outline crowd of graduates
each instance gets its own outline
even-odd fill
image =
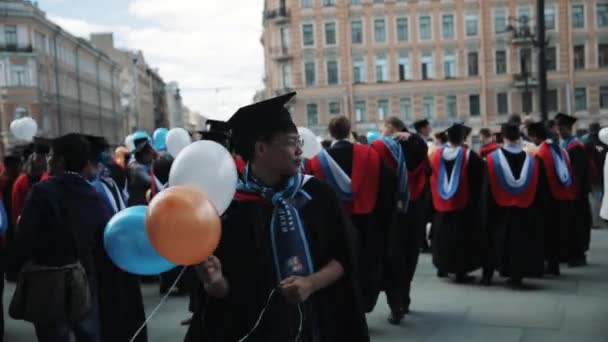
[[[574,136],[575,117],[560,113],[550,123],[525,121],[515,114],[497,132],[481,129],[482,147],[477,153],[467,143],[473,129],[458,123],[432,136],[430,121],[416,121],[412,130],[396,116],[385,120],[380,138],[370,142],[353,132],[347,116],[334,117],[328,127],[331,138],[323,142],[323,149],[311,159],[302,158],[302,143],[285,105],[295,94],[290,94],[241,108],[226,122],[210,120],[200,139],[215,141],[233,153],[240,177],[233,203],[222,217],[222,236],[215,254],[199,266],[175,269],[160,275],[160,294],[190,295],[187,341],[370,341],[365,315],[375,309],[380,292],[385,292],[390,309],[389,324],[399,324],[409,312],[412,299],[411,286],[421,252],[430,252],[439,277],[466,284],[475,280],[470,274],[482,269],[481,283],[491,287],[497,274],[515,288],[525,287],[524,278],[561,275],[563,263],[575,268],[586,265],[592,226],[603,225],[599,212],[606,147],[598,138],[599,126],[594,125],[585,141]],[[155,149],[146,135],[135,139],[131,150],[121,146],[112,153],[105,138],[71,133],[54,140],[37,139],[31,144],[14,149],[3,161],[1,191],[9,225],[4,241],[2,270],[8,281],[16,281],[24,264],[33,260],[40,264],[61,266],[73,259],[80,260],[86,272],[94,303],[88,313],[76,321],[34,322],[39,341],[69,341],[72,333],[78,341],[130,341],[145,320],[140,282],[156,281],[158,277],[138,277],[115,267],[102,246],[103,229],[113,215],[130,206],[144,205],[167,187],[173,157]],[[136,337],[136,341],[147,341],[145,328]]]

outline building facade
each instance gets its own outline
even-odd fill
[[[299,95],[291,105],[295,121],[323,135],[330,119],[339,114],[349,115],[359,133],[378,127],[384,118],[395,115],[409,123],[422,118],[430,118],[436,129],[445,128],[455,121],[465,121],[477,129],[483,126],[495,127],[513,113],[538,115],[538,69],[536,35],[536,1],[525,0],[265,0],[262,43],[264,47],[266,98],[295,90]],[[579,128],[586,128],[590,122],[608,122],[608,2],[601,0],[546,0],[544,15],[547,31],[548,104],[551,118],[558,111],[573,113],[580,118]]]
[[[169,120],[169,124],[171,128],[179,127],[184,128],[188,120],[185,114],[184,108],[180,91],[179,86],[177,82],[169,82],[165,88],[166,95],[168,116]]]
[[[87,134],[103,135],[112,143],[116,145],[123,137],[116,133],[120,131],[122,116],[120,109],[120,93],[118,82],[121,67],[105,54],[84,40],[73,36],[46,18],[45,13],[29,1],[10,0],[0,2],[0,94],[0,130],[2,134],[0,153],[4,154],[10,147],[16,144],[8,130],[16,112],[27,112],[37,121],[39,128],[38,136],[53,137],[71,132],[79,132]]]
[[[160,75],[159,76],[158,70],[148,69],[147,73],[151,79],[152,83],[153,98],[154,106],[154,123],[155,127],[169,127],[168,113],[167,109],[166,92],[166,85],[164,81]]]

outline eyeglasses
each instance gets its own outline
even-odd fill
[[[304,145],[304,140],[299,136],[292,136],[294,137],[289,137],[285,139],[278,139],[275,141],[278,145],[295,148],[302,148]]]

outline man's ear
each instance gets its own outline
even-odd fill
[[[254,146],[254,155],[257,156],[263,155],[265,152],[266,147],[264,143],[262,142],[256,142]]]

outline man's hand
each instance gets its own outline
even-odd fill
[[[407,132],[396,132],[398,133],[394,133],[393,136],[394,138],[400,141],[406,141],[411,137],[411,133]]]
[[[313,283],[312,279],[309,277],[292,276],[283,280],[280,284],[280,288],[283,295],[287,301],[293,304],[298,304],[303,302],[307,300],[316,290]]]
[[[206,290],[211,296],[220,298],[225,296],[228,291],[228,285],[223,275],[221,262],[218,258],[212,255],[205,261],[197,266],[196,267],[197,272]]]

